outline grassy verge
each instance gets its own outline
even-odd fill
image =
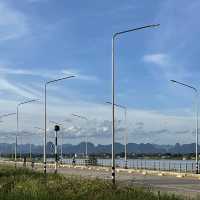
[[[3,200],[69,200],[131,200],[181,200],[181,198],[173,195],[162,195],[156,194],[150,191],[144,190],[140,188],[126,187],[119,187],[113,188],[111,183],[107,181],[97,180],[88,180],[80,178],[74,177],[64,177],[61,175],[47,174],[46,178],[42,173],[37,172],[33,172],[27,169],[20,168],[16,170],[11,167],[0,167],[0,199]]]

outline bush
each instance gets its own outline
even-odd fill
[[[9,167],[0,167],[0,199],[3,200],[69,200],[117,200],[159,200],[178,200],[182,198],[174,196],[155,194],[154,192],[145,190],[141,188],[127,187],[118,187],[120,186],[113,187],[110,181],[85,179],[78,177],[73,176],[67,178],[61,175],[49,174],[45,176],[41,173],[37,172],[33,172],[29,170],[25,169],[16,169]]]

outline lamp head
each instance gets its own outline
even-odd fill
[[[176,81],[174,80],[169,80],[172,82],[176,83]]]

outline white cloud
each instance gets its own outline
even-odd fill
[[[155,75],[155,77],[163,77],[168,80],[173,79],[175,79],[180,80],[189,78],[193,75],[182,65],[180,65],[178,61],[173,59],[169,54],[161,53],[155,53],[151,54],[148,54],[143,56],[142,60],[147,63],[150,64],[149,70]]]
[[[0,4],[0,41],[10,40],[13,39],[17,39],[25,35],[29,32],[29,30],[27,22],[25,15],[12,7],[4,2],[1,1]]]
[[[89,122],[87,123],[72,118],[72,121],[63,123],[63,128],[67,129],[63,131],[65,136],[69,138],[68,142],[73,142],[74,138],[81,142],[87,133],[89,137],[89,141],[93,140],[99,143],[104,143],[108,144],[111,143],[112,130],[111,115],[111,109],[104,105],[98,104],[91,102],[82,102],[78,99],[77,102],[71,102],[66,100],[55,103],[48,102],[47,111],[48,109],[48,121],[53,120],[59,122],[67,118],[71,118],[71,113],[75,113],[89,117]],[[173,115],[168,115],[154,111],[130,109],[129,108],[127,117],[128,121],[127,124],[128,142],[156,142],[167,144],[179,142],[181,143],[188,142],[193,142],[193,138],[191,134],[195,124],[193,117],[189,116],[182,117]],[[34,104],[36,103],[24,106],[22,110],[20,110],[20,126],[21,130],[34,131],[33,127],[43,127],[44,113],[43,104]],[[1,112],[6,113],[15,111],[17,102],[4,100],[0,100]],[[15,117],[6,118],[6,123],[1,123],[0,130],[15,130],[16,126],[16,121]],[[123,143],[124,129],[124,121],[118,121],[116,128],[116,140]],[[54,129],[52,124],[48,124],[50,131]],[[119,114],[115,117],[119,119]]]
[[[33,71],[29,70],[19,69],[14,69],[6,67],[0,67],[0,71],[2,74],[6,74],[21,75],[33,75],[34,74]]]
[[[168,55],[161,53],[156,53],[154,54],[149,54],[144,56],[143,58],[145,62],[147,62],[162,66],[169,64],[169,60]]]
[[[98,78],[92,75],[86,75],[77,70],[73,69],[65,69],[51,70],[47,69],[41,70],[30,70],[18,68],[11,68],[10,66],[11,64],[0,63],[0,72],[1,74],[10,75],[19,75],[36,76],[51,79],[59,78],[63,76],[69,76],[73,75],[76,76],[76,79],[86,81],[98,81]]]
[[[24,90],[17,86],[15,85],[17,84],[12,84],[12,83],[5,79],[1,78],[0,81],[0,92],[1,90],[13,93],[19,95],[23,97],[36,98],[33,94]]]

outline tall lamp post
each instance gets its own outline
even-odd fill
[[[44,127],[44,172],[46,175],[46,143],[47,135],[46,137],[47,127],[47,111],[46,106],[47,108],[46,104],[47,98],[46,92],[47,94],[47,87],[49,84],[53,84],[53,83],[67,79],[73,78],[76,76],[69,76],[65,77],[57,79],[52,80],[45,83],[45,101],[44,116],[44,124],[45,122]]]
[[[0,136],[1,141],[3,139],[7,139],[13,136]],[[11,156],[13,159],[13,151],[12,150],[13,150],[11,145],[11,153],[12,155]],[[0,150],[0,158],[2,153]],[[5,155],[6,153],[7,151],[5,151]],[[8,151],[8,152],[9,152],[10,151]]]
[[[196,135],[196,174],[200,173],[199,172],[198,159],[198,96],[199,92],[198,92],[197,88],[193,87],[195,86],[190,85],[174,80],[169,80],[172,82],[176,84],[178,84],[184,87],[186,87],[192,89],[195,93],[196,101],[195,105],[196,103],[196,125],[195,129]]]
[[[0,124],[2,121],[3,123],[2,118],[12,116],[17,114],[15,113],[6,113],[8,114],[4,114],[0,116]]]
[[[29,155],[30,161],[32,158],[32,147],[31,138],[29,138]],[[22,136],[27,137],[25,136],[29,137],[33,136],[33,134],[29,134],[29,132],[25,131],[23,131],[24,135]]]
[[[124,115],[125,127],[124,140],[125,154],[124,158],[125,162],[125,164],[124,168],[127,169],[127,143],[128,137],[126,125],[127,119],[127,107],[119,104],[114,104],[115,106],[120,108],[124,110]],[[112,103],[110,102],[106,102],[107,104],[111,104],[112,106]]]
[[[0,116],[0,120],[5,117],[7,117],[12,116],[17,114],[15,113],[6,113],[8,114],[4,114]],[[2,122],[2,121],[1,120],[1,122]]]
[[[17,156],[17,137],[19,134],[19,107],[25,104],[31,103],[40,100],[38,99],[31,99],[33,100],[29,100],[21,102],[18,104],[17,105],[17,119],[16,117],[17,123],[17,131],[15,141],[15,164],[16,166]],[[21,157],[21,147],[20,149],[20,159]]]
[[[115,83],[115,40],[118,36],[131,32],[137,31],[143,29],[149,28],[153,28],[159,26],[159,24],[152,24],[150,25],[144,26],[132,29],[130,29],[123,31],[114,33],[112,37],[112,181],[114,185],[115,183],[115,125],[114,121],[115,117]]]
[[[16,115],[16,113],[7,113],[9,114],[4,114],[0,116],[0,121],[1,122],[4,122],[2,121],[1,120],[3,119],[1,118],[8,117],[14,115]]]
[[[85,151],[86,160],[88,157],[88,139],[87,132],[85,138],[86,138],[85,143],[85,149],[86,147]],[[87,117],[75,114],[72,114],[72,116],[85,120],[88,122],[88,118]]]

